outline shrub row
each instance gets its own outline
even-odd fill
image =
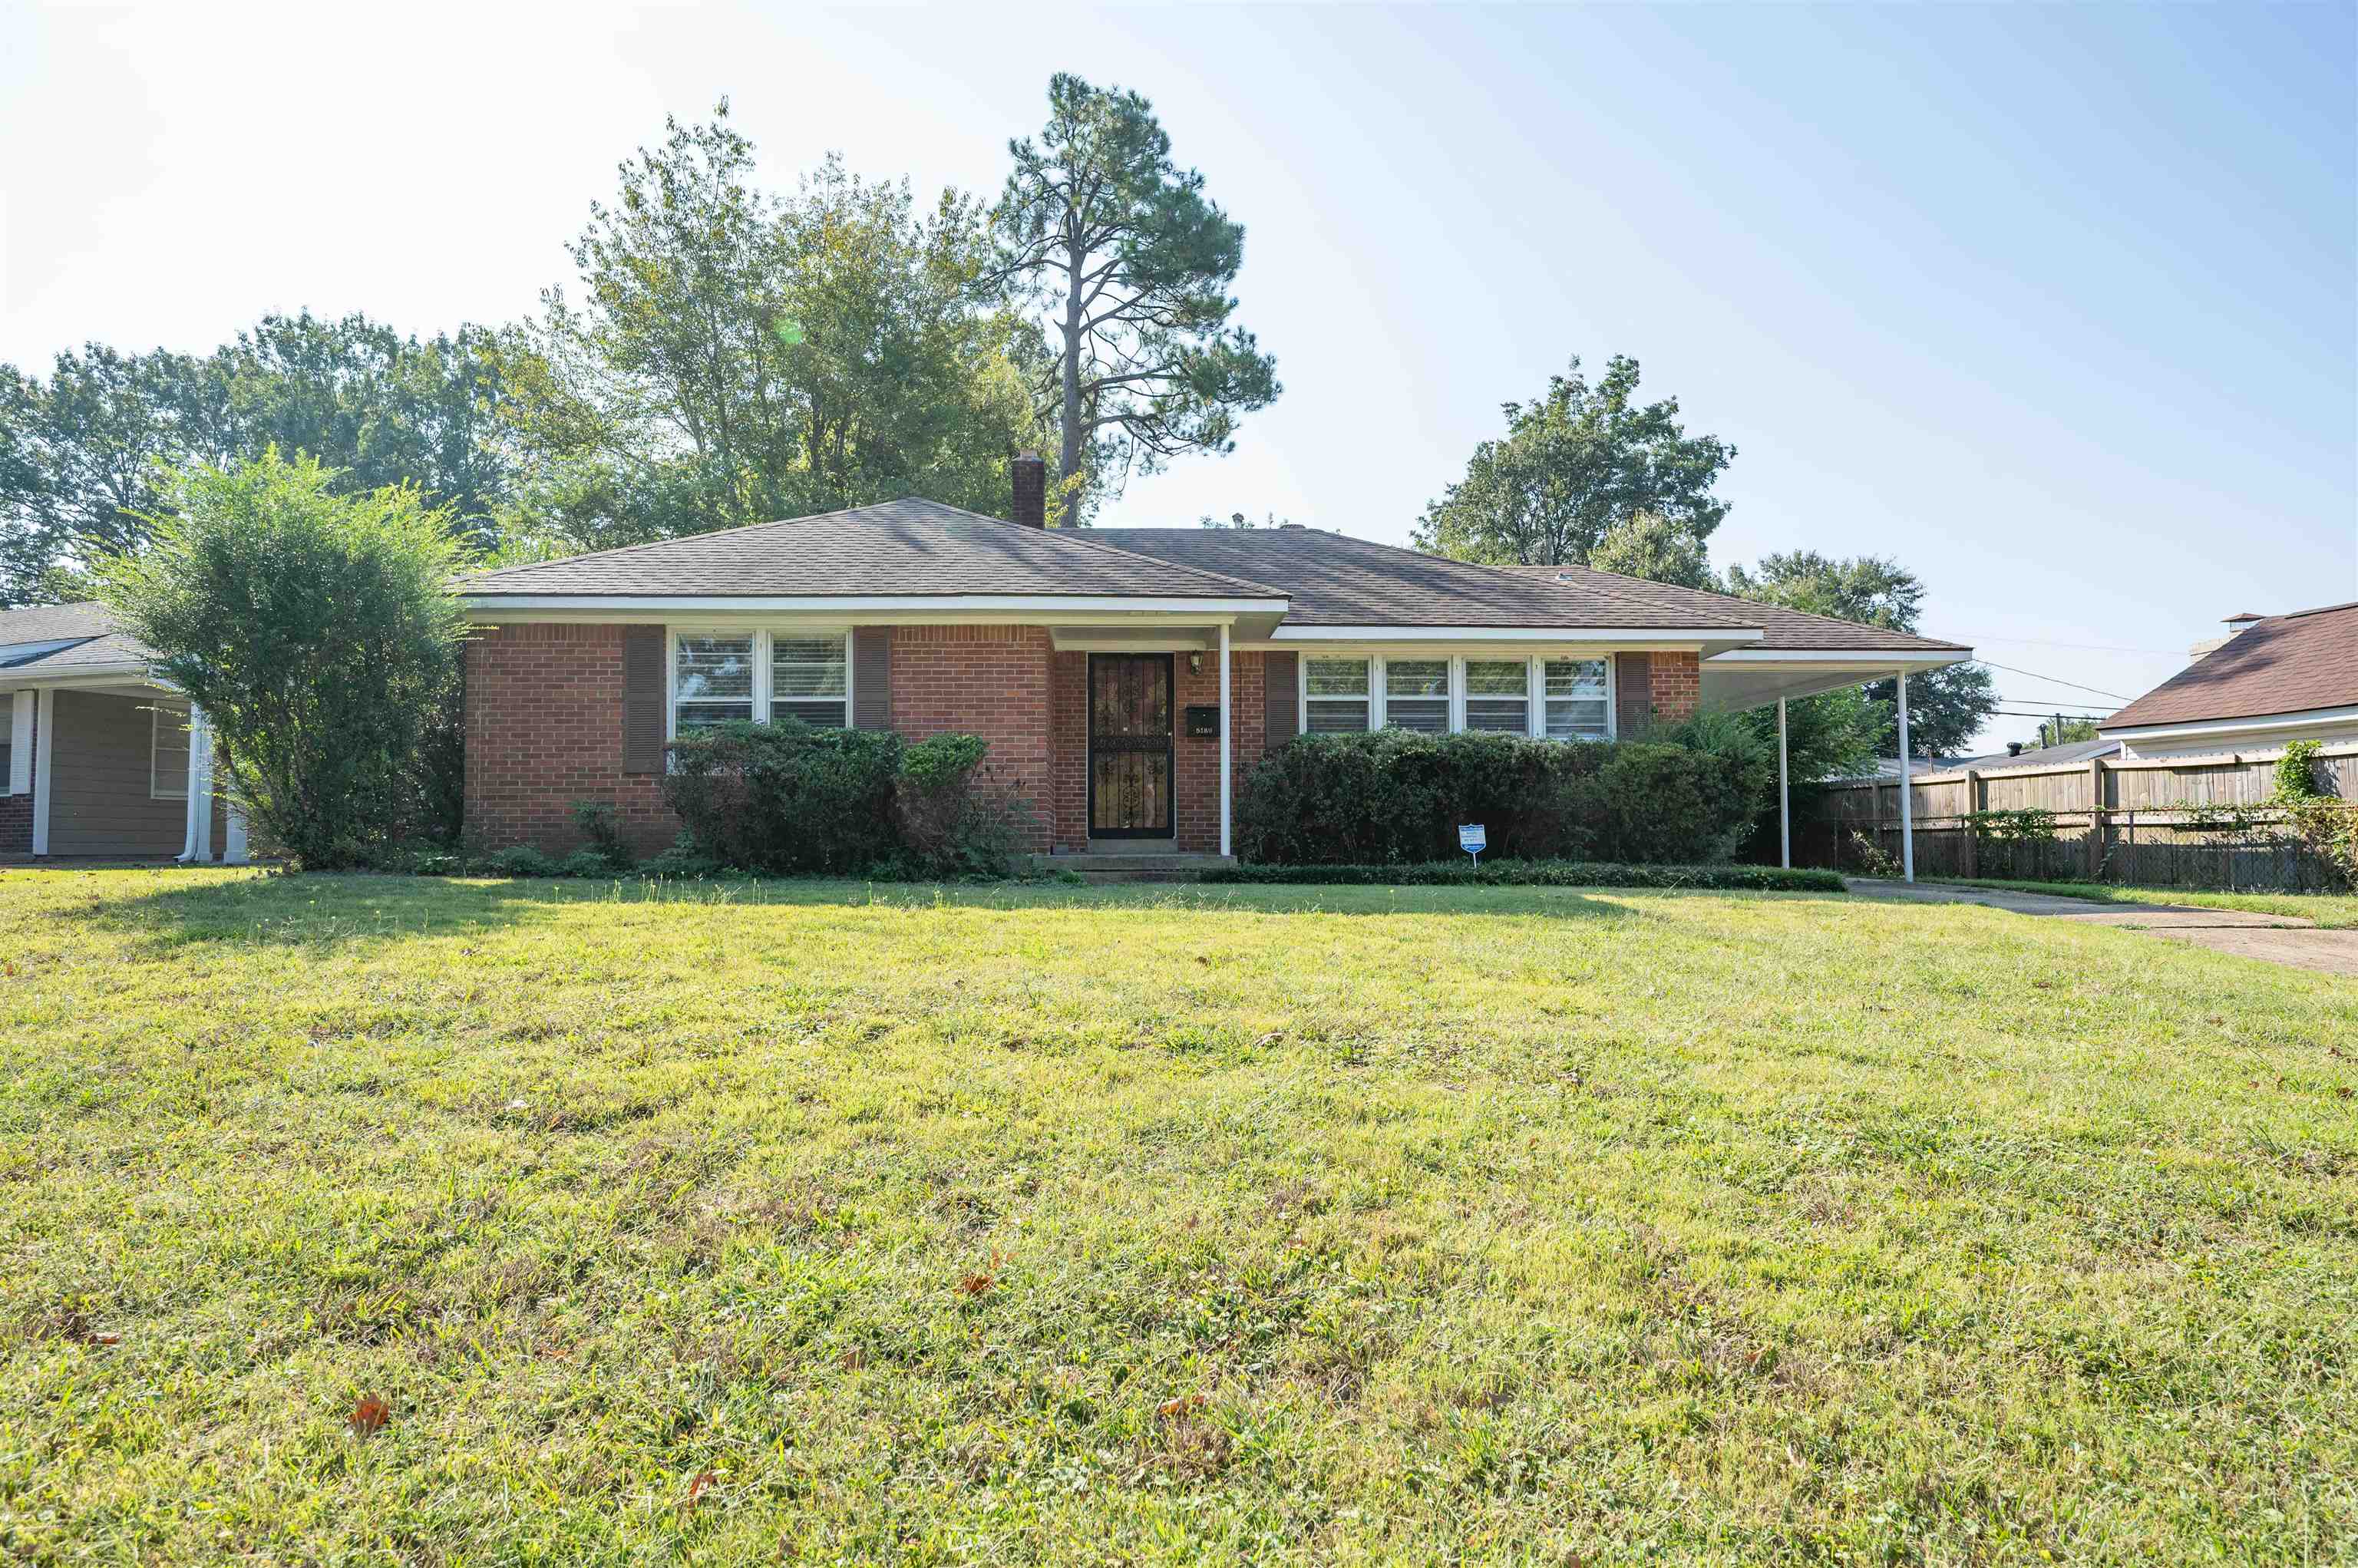
[[[1485,860],[1477,867],[1469,860],[1377,865],[1322,865],[1288,867],[1254,864],[1216,869],[1204,874],[1204,882],[1260,884],[1424,886],[1540,886],[1790,892],[1844,892],[1841,875],[1830,871],[1737,865],[1636,864],[1567,860]]]
[[[1476,731],[1441,735],[1387,730],[1376,732],[1303,736],[1273,752],[1251,771],[1238,804],[1236,840],[1241,860],[1291,866],[1432,862],[1456,849],[1458,824],[1483,823],[1492,852],[1529,860],[1586,859],[1620,862],[1704,864],[1728,860],[1765,804],[1757,759],[1746,746],[1720,747],[1654,740],[1574,744]]]

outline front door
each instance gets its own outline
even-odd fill
[[[1164,838],[1174,837],[1172,804],[1174,713],[1174,665],[1170,654],[1089,655],[1089,837]]]

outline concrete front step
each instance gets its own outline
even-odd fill
[[[1197,880],[1208,870],[1235,865],[1234,856],[1157,850],[1123,852],[1093,851],[1089,853],[1033,857],[1037,868],[1047,872],[1073,871],[1092,883],[1139,881],[1186,881]]]

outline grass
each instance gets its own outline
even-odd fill
[[[2096,902],[2179,905],[2227,909],[2309,918],[2321,928],[2358,928],[2358,895],[2285,892],[2240,892],[2128,887],[2086,882],[2017,881],[1993,879],[1938,879],[1959,885],[2009,890],[2081,898]]]
[[[1989,910],[1809,895],[1356,888],[902,890],[788,883],[721,890],[47,870],[0,872],[0,1546],[29,1562],[1336,1562],[2320,1563],[2358,1558],[2358,989],[2334,978]]]

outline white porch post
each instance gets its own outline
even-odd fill
[[[1899,771],[1898,781],[1902,846],[1902,865],[1904,880],[1911,884],[1915,879],[1912,829],[1912,788],[1910,781],[1910,744],[1908,699],[1907,671],[1897,671],[1898,693]]]
[[[1224,858],[1231,853],[1231,754],[1233,742],[1230,718],[1230,629],[1225,621],[1218,626],[1219,739],[1219,852]]]
[[[6,791],[12,795],[30,795],[32,788],[32,762],[38,742],[35,734],[36,693],[31,688],[16,691],[10,697],[12,746]]]
[[[211,860],[210,726],[201,705],[191,704],[189,716],[189,753],[184,818],[184,848],[178,859],[183,862],[201,862]]]
[[[1787,700],[1780,697],[1777,702],[1780,864],[1784,869],[1790,869],[1790,793],[1788,772]]]
[[[51,814],[52,773],[51,762],[55,741],[55,687],[40,689],[37,705],[35,768],[33,777],[33,813],[31,853],[43,858],[49,852],[49,829]]]
[[[226,808],[224,840],[222,863],[226,866],[242,866],[249,863],[245,820],[241,811],[233,806]]]

